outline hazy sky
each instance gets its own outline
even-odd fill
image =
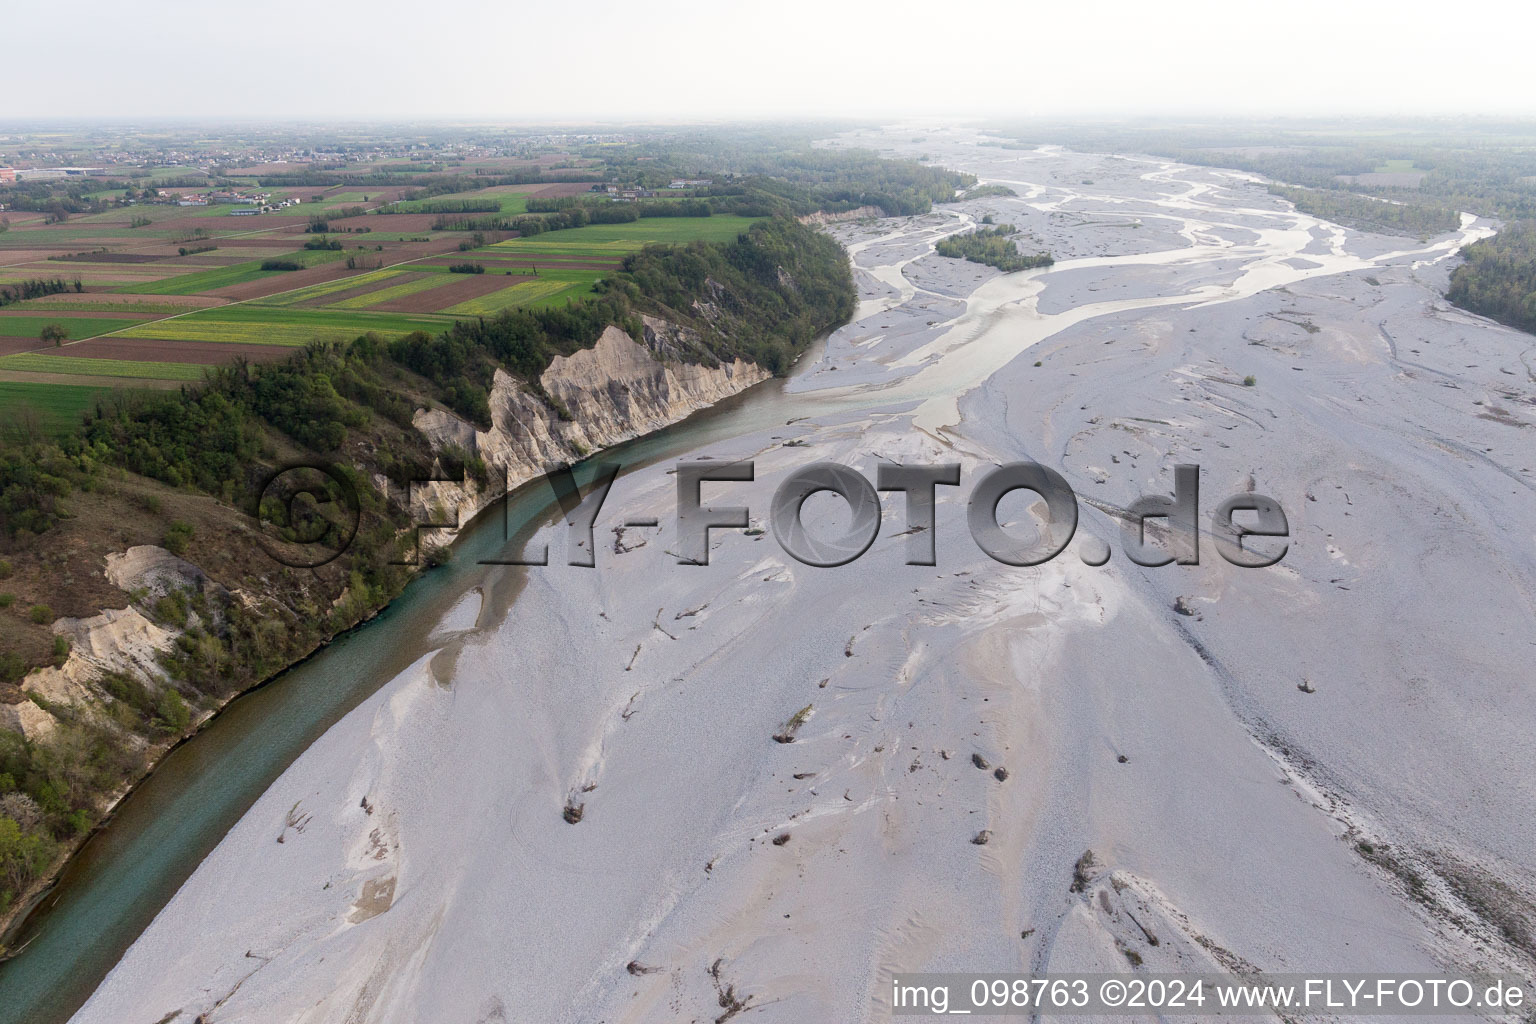
[[[56,5],[18,2],[7,10],[6,80],[0,120],[66,117],[480,118],[514,120],[867,115],[1154,113],[1536,113],[1536,80],[1527,46],[1536,35],[1536,4],[1504,0],[1408,2],[1205,0],[940,2],[805,0],[700,3],[674,0],[538,2],[372,0],[346,4],[273,0],[235,7],[177,0],[132,4],[77,0],[64,18]]]

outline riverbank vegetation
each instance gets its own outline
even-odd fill
[[[1536,333],[1536,222],[1527,221],[1510,225],[1494,236],[1463,248],[1464,263],[1453,272],[1447,297],[1456,304],[1525,331]]]
[[[1005,272],[1011,272],[1048,266],[1055,262],[1050,253],[1021,254],[1014,239],[1017,230],[1012,224],[1002,224],[948,237],[936,243],[935,250],[938,255],[992,266]]]
[[[1267,191],[1292,203],[1301,212],[1360,230],[1414,236],[1424,238],[1453,231],[1459,227],[1460,217],[1454,209],[1436,204],[1416,204],[1400,202],[1338,190],[1270,185]]]
[[[993,197],[1015,197],[1019,194],[1011,187],[995,183],[991,184],[979,185],[964,192],[961,198],[965,200],[969,200]]]

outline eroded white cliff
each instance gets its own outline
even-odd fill
[[[645,345],[610,325],[592,348],[555,358],[538,380],[543,390],[568,418],[512,376],[497,370],[489,398],[493,426],[483,431],[441,408],[418,410],[413,422],[439,451],[450,444],[483,458],[490,470],[490,486],[442,481],[414,485],[410,498],[413,513],[420,519],[463,524],[501,492],[501,480],[511,489],[559,465],[575,462],[597,450],[663,428],[767,378],[769,374],[757,365],[739,359],[712,367],[667,358],[666,354],[689,342],[686,332],[647,316]]]

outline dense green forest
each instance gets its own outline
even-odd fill
[[[501,209],[501,200],[493,197],[484,199],[448,199],[413,202],[409,205],[398,203],[386,204],[377,211],[381,214],[420,213],[451,214],[474,213],[498,213]]]
[[[1536,333],[1536,223],[1528,221],[1510,225],[1493,237],[1464,247],[1462,252],[1465,262],[1453,272],[1447,296],[1452,302],[1517,328]]]
[[[1392,201],[1340,190],[1270,185],[1269,192],[1288,200],[1304,213],[1361,230],[1426,237],[1453,231],[1459,227],[1460,217],[1454,209],[1434,204],[1415,204]]]
[[[935,250],[938,255],[992,266],[1007,272],[1050,266],[1055,262],[1050,253],[1025,255],[1020,253],[1013,239],[1017,229],[1011,224],[1003,224],[949,237],[936,242]]]
[[[1536,300],[1530,269],[1536,256],[1536,150],[1536,123],[1458,118],[1454,121],[1240,122],[1146,124],[1037,122],[1000,129],[1000,135],[1030,143],[1058,143],[1087,151],[1150,154],[1197,165],[1235,168],[1261,174],[1304,189],[1272,188],[1309,213],[1362,228],[1418,235],[1453,230],[1458,210],[1501,219],[1507,225],[1492,241],[1465,248],[1469,263],[1454,271],[1447,295],[1456,305],[1531,331],[1531,309]],[[1389,210],[1382,198],[1402,205]]]

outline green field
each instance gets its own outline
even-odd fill
[[[648,244],[684,243],[696,240],[712,242],[730,242],[759,218],[719,215],[706,218],[678,217],[646,218],[625,224],[595,224],[495,243],[488,249],[519,253],[556,253],[570,255],[611,255],[637,251]]]
[[[188,295],[201,293],[283,273],[282,271],[261,271],[261,259],[248,262],[184,274],[150,283],[121,285],[113,288],[113,292],[155,295]]]
[[[111,318],[73,318],[63,315],[57,317],[45,316],[0,316],[0,336],[37,338],[45,325],[56,324],[65,329],[71,341],[114,332],[143,322],[139,320]]]
[[[153,181],[161,181],[169,179],[186,178],[207,178],[207,173],[197,167],[181,166],[157,166],[149,168],[149,178]]]
[[[386,208],[398,213],[409,213],[426,212],[431,212],[431,204],[461,200],[482,200],[494,198],[500,201],[500,214],[522,214],[527,212],[526,202],[531,186],[496,186],[487,189],[441,195],[423,200],[398,202]],[[463,216],[487,216],[494,215],[487,211],[475,214],[466,214]]]
[[[499,250],[489,247],[471,251],[471,258],[477,261],[485,261],[488,266],[495,262],[527,265],[532,259],[543,265],[558,265],[595,261],[617,266],[634,250],[598,252],[595,248],[589,246],[578,255],[552,251],[548,247],[535,251],[527,249],[520,251]]]
[[[22,353],[0,357],[0,370],[8,370],[62,374],[74,374],[130,378],[195,381],[202,379],[205,368],[201,365],[170,362],[120,360],[34,353]]]
[[[393,337],[414,331],[442,332],[458,318],[492,315],[513,308],[551,309],[590,297],[598,280],[617,271],[624,257],[652,244],[731,241],[756,219],[724,215],[707,218],[647,218],[622,224],[598,224],[505,241],[473,251],[453,251],[463,233],[383,231],[335,232],[327,236],[270,235],[275,226],[268,218],[189,242],[216,245],[220,233],[263,238],[261,246],[223,252],[240,258],[236,265],[208,267],[174,257],[145,265],[65,261],[49,271],[121,294],[146,297],[117,307],[87,293],[52,303],[31,302],[0,316],[0,336],[37,338],[46,324],[57,323],[72,341],[103,336],[299,347],[318,339],[349,339],[370,331]],[[151,361],[79,358],[45,349],[0,357],[0,371],[122,379],[124,384],[200,380],[206,367],[174,361],[172,351]],[[126,229],[128,215],[225,215],[231,207],[191,208],[145,207],[110,212],[27,233],[26,245],[47,248],[42,235],[89,237],[91,246],[119,232],[140,246],[153,241],[157,228]],[[385,242],[435,238],[443,251],[419,258],[420,249],[409,250],[408,261],[372,270],[361,269],[334,280],[294,287],[282,283],[283,272],[260,269],[266,259],[289,259],[309,267],[357,256],[388,261],[406,255]],[[429,303],[433,293],[458,279],[449,269],[460,262],[481,262],[495,291],[453,305],[437,313],[388,313],[372,307],[414,295]],[[153,297],[194,296],[274,276],[271,285],[289,290],[243,302],[188,308]],[[505,215],[526,212],[528,187],[498,186],[424,201],[495,197]],[[292,224],[295,217],[380,198],[373,191],[350,188],[325,194],[321,202],[301,204],[282,223]],[[318,237],[338,240],[343,249],[307,250],[296,247]],[[387,215],[337,221],[340,226],[388,226]],[[0,282],[13,273],[21,280],[40,276],[36,266],[0,270]],[[38,392],[69,412],[75,409],[60,394]],[[96,318],[70,315],[76,311],[125,314]],[[375,290],[351,297],[343,294],[370,285]]]
[[[170,319],[145,323],[123,333],[122,337],[296,346],[302,346],[319,337],[354,337],[371,331],[386,335],[398,335],[420,330],[432,333],[440,332],[451,323],[451,318],[434,315],[380,313],[352,310],[340,311],[267,307],[244,304],[215,308]]]
[[[161,269],[142,276],[134,276],[131,269],[124,271],[122,266],[89,265],[83,267],[79,264],[70,263],[62,265],[72,268],[61,272],[53,269],[54,264],[48,264],[45,270],[41,264],[33,264],[7,272],[0,272],[0,284],[14,284],[39,278],[61,277],[72,283],[78,279],[83,286],[113,289],[132,283],[148,284],[165,280],[168,273],[174,273],[175,268]]]
[[[64,433],[79,424],[82,418],[110,389],[100,387],[50,383],[0,381],[0,415],[10,424],[24,423],[24,413],[29,411],[36,416],[38,424],[45,432],[56,435]]]
[[[720,215],[707,218],[647,218],[623,224],[590,225],[504,241],[466,254],[470,260],[484,260],[488,271],[505,270],[520,272],[519,266],[499,262],[498,258],[525,260],[537,267],[538,282],[526,282],[449,308],[445,312],[461,315],[482,315],[510,307],[547,308],[592,295],[594,283],[608,272],[598,268],[561,266],[572,262],[604,260],[617,268],[617,260],[650,244],[684,243],[695,240],[727,243],[749,228],[757,218]]]
[[[334,204],[347,205],[360,205],[364,202],[378,198],[378,192],[368,193],[347,190],[346,191],[323,193],[315,196],[299,204],[306,209],[311,206],[321,207]]]
[[[152,244],[157,240],[170,240],[183,232],[157,224],[135,229],[129,227],[126,219],[120,223],[106,223],[93,226],[87,220],[95,214],[71,218],[65,225],[53,225],[29,229],[25,234],[26,247],[39,249],[68,248],[83,244],[93,247],[103,244],[128,246]],[[19,248],[18,238],[11,237],[11,231],[4,236],[8,248]]]
[[[369,217],[365,218],[351,218],[328,221],[332,225],[349,226],[367,226],[372,230],[365,232],[350,232],[332,230],[325,234],[304,235],[303,238],[322,238],[340,241],[349,250],[355,251],[360,246],[366,250],[371,250],[374,244],[385,242],[405,242],[415,240],[442,238],[444,233],[427,230],[407,231],[385,230],[391,222],[386,218]],[[296,236],[289,235],[281,237],[292,238]]]
[[[306,268],[343,260],[350,254],[344,250],[319,250],[299,249],[285,254],[280,258],[296,260]]]
[[[157,223],[194,217],[209,217],[227,215],[231,209],[241,208],[232,204],[211,204],[203,207],[156,204],[136,204],[132,206],[110,209],[99,213],[72,215],[66,224],[112,225],[116,223],[135,235],[153,229]],[[128,224],[134,217],[147,217],[152,223],[140,228],[129,228]]]

